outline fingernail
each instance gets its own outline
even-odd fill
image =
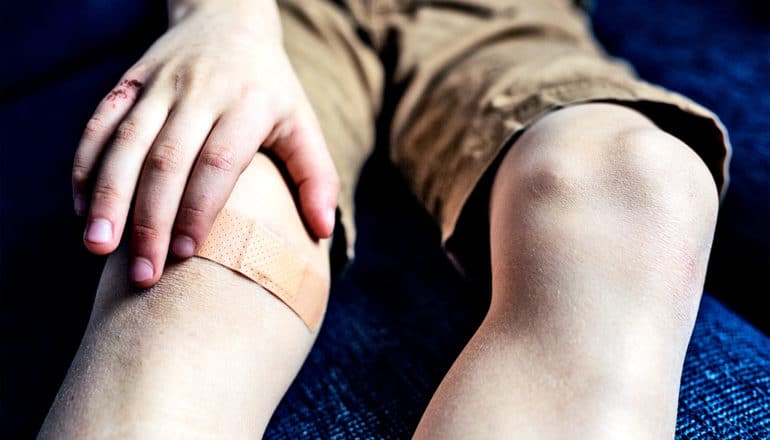
[[[141,282],[148,280],[152,278],[154,272],[152,264],[145,258],[135,258],[132,263],[129,274],[131,281],[136,283]]]
[[[194,242],[190,237],[182,235],[175,236],[172,246],[172,250],[174,254],[178,257],[183,258],[187,258],[193,256],[194,250]]]
[[[330,208],[332,209],[327,210],[326,216],[326,220],[327,224],[329,227],[329,229],[333,231],[335,222],[335,208]]]
[[[107,219],[98,218],[91,221],[86,228],[85,236],[85,240],[94,243],[109,243],[112,239],[112,225]]]
[[[77,216],[83,216],[85,212],[86,206],[85,198],[78,194],[74,196],[74,209]]]

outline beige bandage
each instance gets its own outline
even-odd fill
[[[225,208],[218,215],[207,239],[198,251],[196,255],[219,263],[253,280],[276,296],[291,308],[305,323],[313,331],[317,330],[324,311],[329,282],[329,278],[316,269],[280,238],[255,220],[235,211]]]

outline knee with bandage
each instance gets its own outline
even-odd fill
[[[316,331],[320,325],[326,306],[330,281],[328,266],[328,249],[325,245],[311,238],[303,224],[286,181],[274,163],[263,155],[259,154],[241,176],[229,200],[216,219],[205,242],[199,248],[195,255],[218,263],[252,280],[270,292],[288,306],[312,331]]]

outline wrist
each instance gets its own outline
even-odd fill
[[[169,27],[172,27],[194,16],[202,17],[206,20],[224,20],[235,24],[236,28],[243,28],[257,30],[263,33],[275,33],[280,36],[281,27],[276,0],[168,0],[168,7]]]

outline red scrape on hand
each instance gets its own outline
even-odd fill
[[[128,99],[128,93],[127,89],[140,89],[143,87],[143,83],[137,80],[133,79],[131,80],[123,80],[116,89],[112,90],[105,98],[107,101],[115,101],[119,99]],[[113,102],[112,106],[115,108],[115,103]]]

